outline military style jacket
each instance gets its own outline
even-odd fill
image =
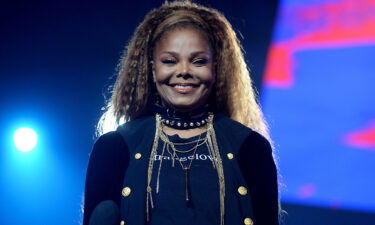
[[[90,159],[86,177],[84,213],[84,225],[88,224],[90,215],[97,204],[105,200],[114,200],[120,207],[121,223],[128,225],[146,225],[146,215],[147,171],[151,149],[154,140],[156,120],[154,116],[144,116],[122,125],[115,131],[101,136],[95,144]],[[252,224],[259,225],[278,225],[278,195],[277,172],[269,142],[261,135],[239,123],[219,114],[215,115],[213,124],[223,165],[225,181],[225,204],[224,225]]]

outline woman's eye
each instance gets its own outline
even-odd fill
[[[197,59],[193,61],[193,64],[203,65],[207,63],[207,59]]]
[[[170,59],[166,59],[162,60],[162,63],[167,64],[172,64],[176,63],[176,60]]]

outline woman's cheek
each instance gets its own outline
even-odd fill
[[[166,67],[168,66],[163,66],[161,67],[155,71],[155,80],[156,80],[160,82],[165,82],[173,75],[173,71],[175,71],[171,68]]]

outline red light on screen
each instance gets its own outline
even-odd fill
[[[369,150],[375,151],[375,121],[372,121],[369,126],[361,130],[355,131],[344,136],[344,142],[345,143],[350,146],[361,148]]]
[[[281,11],[281,21],[283,21],[280,25],[285,31],[291,33],[290,37],[282,40],[275,40],[269,51],[265,73],[264,81],[265,85],[270,87],[285,88],[292,87],[294,80],[293,72],[296,63],[293,57],[294,53],[298,51],[312,49],[341,47],[350,46],[375,44],[375,0],[344,0],[342,1],[311,6],[288,7]]]

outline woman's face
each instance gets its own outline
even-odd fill
[[[156,84],[157,90],[162,99],[163,103],[179,111],[191,111],[205,104],[211,92],[212,87],[215,81],[215,75],[213,61],[213,55],[211,47],[205,36],[199,31],[193,28],[179,28],[166,32],[157,43],[155,47],[153,59],[153,78]]]

